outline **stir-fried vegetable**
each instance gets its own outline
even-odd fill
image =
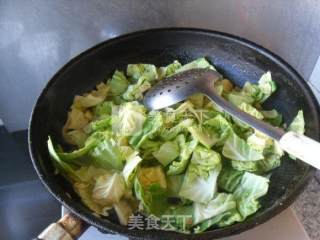
[[[174,230],[181,232],[201,232],[211,227],[222,227],[243,221],[259,209],[259,198],[268,193],[269,178],[265,177],[273,169],[280,165],[283,152],[276,141],[236,119],[230,116],[201,94],[196,94],[185,101],[160,111],[148,111],[141,103],[144,93],[157,82],[176,73],[195,68],[206,68],[216,70],[204,57],[183,65],[177,61],[159,68],[151,64],[128,64],[126,73],[116,70],[110,80],[100,84],[91,92],[75,97],[63,130],[63,135],[67,143],[74,145],[74,151],[66,152],[48,137],[48,149],[56,168],[72,185],[86,206],[100,216],[107,216],[113,208],[122,224],[127,226],[130,216],[138,212],[146,216],[154,216],[161,220],[165,216],[172,216]],[[226,78],[215,83],[215,88],[219,94],[248,114],[278,127],[282,125],[282,115],[275,109],[263,110],[261,105],[277,88],[271,77],[271,72],[263,74],[257,84],[246,82],[242,88],[236,87]],[[303,113],[301,109],[287,129],[303,134],[304,130]],[[180,216],[187,216],[183,221]]]

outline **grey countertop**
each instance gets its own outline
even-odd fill
[[[316,240],[320,239],[320,210],[319,212],[320,206],[320,172],[318,171],[316,175],[310,182],[304,191],[293,204],[293,208],[297,215],[300,220],[304,226],[311,240]]]

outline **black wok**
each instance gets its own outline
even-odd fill
[[[46,143],[49,134],[57,141],[63,143],[61,131],[74,96],[93,89],[95,85],[111,76],[115,69],[124,69],[128,63],[136,63],[141,62],[152,63],[158,66],[166,65],[176,59],[184,63],[204,55],[226,77],[233,80],[236,84],[241,85],[246,81],[256,82],[261,74],[268,70],[272,72],[273,79],[277,82],[278,90],[264,105],[266,109],[275,108],[283,114],[285,122],[289,123],[300,108],[304,110],[306,122],[306,134],[316,140],[320,140],[320,117],[318,104],[312,92],[301,76],[284,61],[274,54],[263,48],[249,41],[228,34],[212,31],[193,29],[174,29],[159,29],[137,32],[106,41],[86,51],[70,61],[50,80],[38,99],[31,117],[29,132],[29,145],[33,164],[42,182],[55,197],[60,202],[80,218],[104,232],[123,234],[132,238],[155,239],[211,239],[223,237],[242,232],[262,223],[276,215],[289,206],[303,189],[307,182],[313,175],[314,169],[298,160],[294,161],[285,156],[282,165],[273,171],[269,192],[261,201],[262,207],[259,211],[244,222],[220,229],[212,229],[200,234],[186,235],[173,232],[128,230],[126,226],[121,226],[115,218],[108,219],[96,217],[87,207],[83,205],[69,184],[60,176],[55,175],[53,166],[49,156]]]

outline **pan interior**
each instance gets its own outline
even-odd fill
[[[63,143],[61,131],[74,96],[93,89],[96,84],[109,78],[115,69],[124,70],[128,63],[151,63],[161,67],[177,59],[184,64],[196,58],[204,56],[226,77],[234,81],[237,85],[242,86],[245,81],[256,82],[263,73],[270,70],[274,79],[278,85],[278,89],[264,105],[266,109],[274,108],[283,114],[285,123],[290,122],[299,109],[304,109],[306,124],[306,135],[319,140],[319,117],[318,108],[310,90],[301,77],[297,74],[287,65],[276,57],[257,46],[237,38],[215,32],[180,29],[165,29],[136,33],[105,42],[87,51],[71,61],[53,77],[41,95],[34,110],[30,126],[30,148],[35,166],[41,179],[53,194],[68,207],[102,230],[121,233],[137,237],[164,239],[174,236],[179,239],[194,238],[194,234],[189,236],[168,232],[155,235],[147,231],[130,231],[115,222],[95,217],[78,199],[72,189],[63,178],[54,175],[53,167],[47,151],[46,141],[49,134],[57,141]],[[201,234],[209,238],[225,236],[250,228],[270,218],[289,204],[301,190],[313,170],[298,160],[294,161],[285,156],[282,165],[273,171],[271,178],[270,191],[261,201],[262,207],[258,213],[252,216],[245,222],[221,229],[212,230]]]

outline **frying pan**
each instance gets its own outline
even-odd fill
[[[314,173],[314,169],[298,160],[291,160],[287,156],[283,158],[282,165],[272,172],[269,191],[267,195],[261,199],[261,209],[243,222],[219,229],[210,229],[204,233],[187,235],[175,232],[131,230],[119,224],[116,217],[102,218],[95,216],[81,201],[68,182],[59,175],[55,175],[53,166],[49,156],[46,142],[49,134],[58,142],[64,144],[61,131],[67,117],[67,113],[75,95],[84,93],[94,88],[96,84],[109,78],[115,69],[124,70],[127,64],[142,62],[163,66],[177,59],[183,63],[188,62],[202,56],[206,57],[225,77],[233,80],[237,85],[242,86],[245,81],[256,82],[263,73],[270,70],[278,86],[278,90],[264,104],[265,109],[275,108],[282,113],[286,124],[291,121],[299,109],[304,109],[306,124],[306,135],[320,141],[320,117],[318,104],[312,92],[307,84],[299,74],[283,60],[269,51],[247,40],[224,33],[206,30],[179,28],[169,29],[160,29],[146,30],[118,37],[104,42],[84,52],[67,63],[49,82],[42,92],[36,103],[31,117],[29,129],[29,146],[32,162],[42,182],[56,199],[76,216],[85,222],[96,227],[103,232],[119,234],[138,239],[212,239],[229,236],[247,230],[264,222],[273,217],[289,206],[299,194]]]

